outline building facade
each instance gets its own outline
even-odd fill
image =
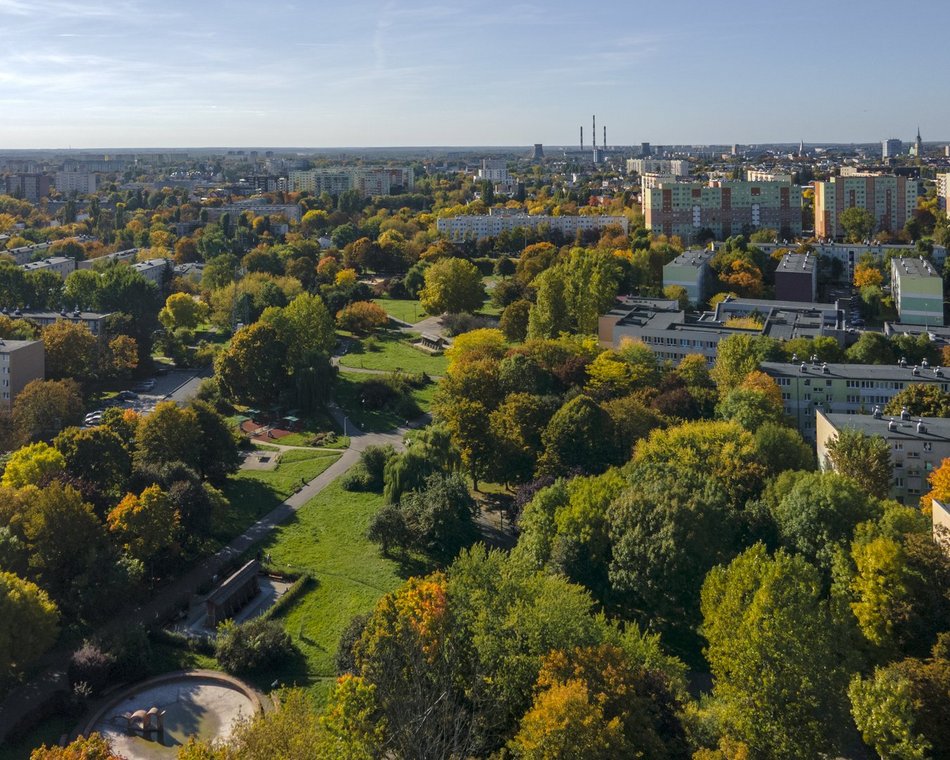
[[[65,280],[77,267],[77,263],[75,259],[70,257],[54,256],[49,258],[27,263],[20,266],[25,272],[48,271],[53,272]]]
[[[809,253],[787,253],[781,260],[775,272],[775,295],[777,300],[808,302],[815,301],[817,293],[817,257]]]
[[[620,227],[626,235],[630,226],[627,217],[592,215],[564,216],[550,216],[522,214],[491,213],[486,215],[461,215],[437,219],[437,230],[455,240],[470,238],[480,239],[497,236],[502,232],[522,228],[534,229],[543,226],[570,236],[575,235],[578,231],[599,230],[615,225]]]
[[[950,173],[941,173],[936,175],[936,185],[939,207],[946,212],[950,209],[950,205],[948,205],[948,197],[950,197]]]
[[[712,273],[710,262],[716,253],[712,250],[708,249],[691,249],[677,256],[674,260],[663,266],[663,286],[679,286],[685,289],[690,302],[694,305],[704,301],[709,293],[712,283]]]
[[[49,176],[41,173],[18,173],[5,177],[5,188],[6,194],[35,203],[49,196],[51,183]]]
[[[891,260],[891,292],[901,323],[944,326],[944,317],[943,278],[929,262],[922,258],[910,258],[898,257]]]
[[[98,183],[98,177],[95,173],[80,171],[60,171],[56,173],[54,181],[57,191],[63,195],[69,195],[75,193],[81,195],[89,195],[97,193]]]
[[[317,169],[290,172],[288,182],[290,191],[306,191],[316,195],[326,192],[332,195],[338,195],[351,189],[357,189],[363,196],[388,195],[396,191],[403,192],[411,192],[414,188],[414,170],[410,167],[349,167],[351,168]]]
[[[921,495],[929,490],[928,477],[950,453],[950,419],[938,418],[913,418],[906,412],[896,416],[885,416],[878,411],[871,414],[854,415],[827,413],[817,410],[816,415],[816,448],[819,467],[824,470],[834,470],[828,447],[844,429],[857,430],[867,435],[881,437],[887,442],[890,451],[892,468],[891,497],[904,504],[917,505]]]
[[[660,159],[639,158],[626,160],[626,173],[647,174],[658,174],[676,177],[689,177],[690,164],[687,160],[673,159]]]
[[[899,232],[913,215],[916,208],[920,185],[917,180],[900,176],[876,175],[847,177],[834,177],[827,181],[815,183],[815,233],[818,238],[840,240],[844,238],[846,232],[840,223],[840,217],[845,210],[856,207],[866,209],[874,216],[876,230]]]
[[[643,210],[646,227],[655,234],[676,235],[688,242],[695,240],[701,232],[711,232],[715,239],[722,240],[736,234],[745,233],[761,228],[774,228],[782,238],[800,237],[802,230],[801,206],[802,196],[800,187],[778,182],[713,181],[709,183],[662,183],[643,191]]]
[[[897,393],[910,385],[924,383],[934,384],[944,391],[950,391],[950,369],[945,373],[940,367],[912,366],[904,362],[895,366],[810,362],[805,356],[803,361],[790,362],[763,362],[759,368],[774,379],[782,392],[785,413],[791,417],[806,440],[815,441],[815,412],[820,409],[825,413],[853,415],[871,413],[875,407],[883,408]]]
[[[0,407],[9,411],[17,396],[30,381],[45,379],[45,353],[42,341],[0,340]]]
[[[903,152],[903,144],[901,140],[896,138],[892,138],[882,141],[882,159],[886,160],[895,158]]]

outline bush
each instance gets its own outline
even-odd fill
[[[342,329],[351,331],[355,333],[367,333],[375,329],[386,326],[389,321],[389,317],[385,310],[376,303],[368,301],[356,301],[346,306],[337,313],[336,317],[338,326]]]
[[[84,683],[88,689],[87,693],[91,696],[98,694],[112,681],[115,659],[112,654],[104,650],[98,643],[86,640],[72,655],[67,671],[68,679],[71,687]]]
[[[239,625],[229,621],[220,626],[215,649],[215,656],[224,669],[232,673],[241,673],[272,665],[279,661],[293,651],[292,641],[279,622],[258,618]]]
[[[345,473],[341,480],[341,486],[344,490],[352,492],[367,492],[376,490],[373,486],[373,481],[372,477],[362,462],[358,462]]]
[[[383,446],[377,445],[368,446],[362,453],[360,463],[364,468],[374,484],[372,490],[382,491],[383,481],[385,467],[387,463],[396,453],[392,445],[387,444]]]
[[[336,671],[338,676],[356,672],[355,656],[353,651],[356,644],[360,639],[370,616],[369,614],[365,613],[353,617],[347,625],[340,638],[336,655]]]

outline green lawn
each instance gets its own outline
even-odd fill
[[[338,459],[339,455],[331,452],[298,450],[284,452],[276,469],[269,471],[243,470],[230,478],[222,490],[231,503],[227,514],[215,524],[214,537],[223,542],[237,535],[262,516],[270,512],[307,482],[318,476]]]
[[[364,382],[382,377],[374,377],[373,375],[341,371],[338,376],[334,392],[335,401],[351,421],[366,432],[387,432],[407,423],[406,419],[387,409],[376,411],[363,409],[360,400],[359,385]],[[422,388],[413,391],[412,395],[423,412],[429,411],[437,386],[437,383],[430,383]]]
[[[392,317],[410,324],[414,324],[424,319],[428,316],[423,309],[418,300],[409,300],[395,299],[380,297],[372,300],[379,305]]]
[[[383,503],[381,494],[344,492],[337,480],[301,509],[292,521],[281,527],[266,546],[275,564],[312,573],[316,581],[289,609],[283,619],[285,628],[301,651],[305,662],[304,670],[285,668],[274,673],[283,683],[307,686],[319,700],[323,701],[336,676],[334,661],[340,635],[353,616],[371,611],[380,597],[400,585],[404,574],[397,563],[381,556],[377,545],[369,541],[365,536],[370,520]],[[413,569],[424,573],[426,568],[421,566]]]
[[[439,376],[445,373],[448,361],[444,355],[430,355],[412,346],[411,342],[418,338],[417,334],[409,334],[397,331],[385,331],[367,339],[350,341],[348,353],[340,357],[339,361],[341,366],[353,368],[362,368],[387,371],[399,370],[412,373],[425,372],[431,376]]]

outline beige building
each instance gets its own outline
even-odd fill
[[[856,207],[866,209],[873,215],[875,222],[875,231],[882,230],[898,233],[913,215],[916,208],[919,189],[917,180],[897,176],[875,175],[833,177],[828,181],[815,183],[815,235],[821,239],[842,239],[846,233],[840,223],[841,214],[847,209]]]
[[[943,547],[944,551],[950,554],[950,505],[933,498],[932,503],[932,527],[934,540]]]
[[[30,381],[38,379],[43,379],[45,375],[45,353],[42,341],[0,340],[0,407],[9,411],[16,397]]]
[[[873,414],[840,414],[826,413],[818,409],[816,413],[816,445],[819,466],[823,469],[834,469],[827,448],[843,429],[855,429],[872,436],[879,436],[887,442],[890,451],[892,468],[891,497],[905,504],[916,505],[921,495],[929,490],[928,477],[950,454],[950,419],[936,418],[913,418],[906,411],[894,417],[882,415],[877,409]]]

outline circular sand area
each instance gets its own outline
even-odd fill
[[[176,757],[177,749],[193,736],[203,740],[225,740],[229,738],[236,722],[252,717],[260,711],[260,702],[252,690],[236,679],[209,671],[192,671],[152,679],[120,693],[86,725],[84,733],[97,731],[107,739],[115,753],[129,760],[163,760]],[[154,706],[164,711],[164,730],[150,732],[144,736],[141,730],[128,730],[128,723],[121,715],[139,710],[148,710]]]

